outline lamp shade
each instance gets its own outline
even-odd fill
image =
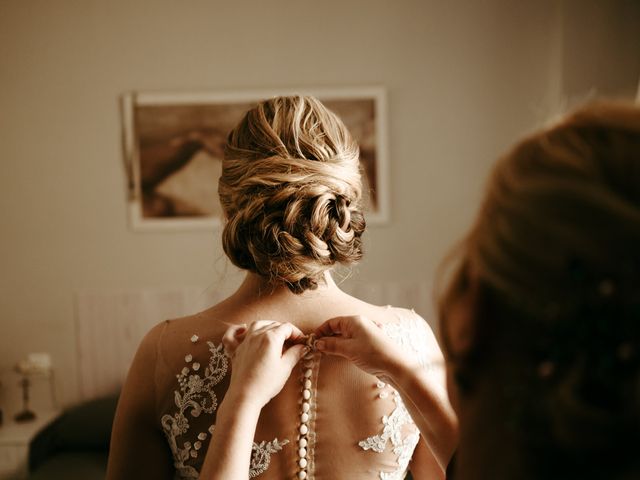
[[[27,357],[19,362],[16,366],[16,371],[24,375],[47,375],[51,372],[52,366],[51,357],[49,353],[29,353]]]

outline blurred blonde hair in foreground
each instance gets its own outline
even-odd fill
[[[361,204],[362,193],[358,146],[340,119],[315,98],[304,96],[275,97],[262,102],[248,112],[228,137],[219,185],[219,194],[226,221],[223,233],[223,246],[226,254],[236,266],[258,274],[276,283],[284,283],[295,293],[316,288],[324,273],[337,263],[350,264],[362,258],[361,237],[365,227]]]
[[[487,417],[502,417],[504,429],[521,448],[533,478],[559,478],[563,473],[574,479],[582,470],[588,479],[601,472],[608,479],[613,472],[634,470],[639,466],[636,448],[640,441],[640,107],[629,104],[595,103],[576,109],[559,122],[517,143],[494,167],[477,220],[455,254],[458,261],[439,303],[445,346],[462,399],[473,396],[481,383],[490,382],[495,388],[495,397],[487,401]],[[453,314],[461,304],[466,306],[466,315]],[[456,332],[466,332],[466,340],[456,339]]]

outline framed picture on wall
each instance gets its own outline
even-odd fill
[[[226,137],[247,110],[263,99],[280,95],[300,94],[316,96],[330,109],[340,116],[360,146],[366,216],[368,224],[380,224],[389,221],[388,169],[385,89],[377,87],[360,88],[267,90],[269,91],[168,93],[134,92],[122,96],[122,113],[125,163],[128,177],[130,220],[132,228],[137,231],[157,231],[211,229],[220,226],[222,214],[218,199],[217,188]]]

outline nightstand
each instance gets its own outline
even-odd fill
[[[61,412],[55,411],[47,412],[36,412],[37,417],[32,421],[24,423],[17,423],[11,418],[6,418],[2,426],[0,426],[0,480],[15,480],[27,478],[28,472],[28,458],[29,444],[36,434],[58,415]]]

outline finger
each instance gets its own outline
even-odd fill
[[[248,328],[248,333],[257,333],[265,329],[265,327],[268,327],[274,324],[278,324],[280,323],[272,320],[259,320],[251,322]]]
[[[353,340],[337,337],[324,337],[316,342],[315,345],[316,349],[323,353],[340,356],[347,358],[351,358],[351,355],[353,347]]]
[[[355,329],[365,321],[369,321],[365,317],[358,315],[354,315],[352,316],[341,316],[332,318],[323,323],[321,326],[316,329],[315,333],[319,336],[324,336],[339,335],[346,338],[351,337]]]
[[[290,372],[295,366],[302,358],[305,355],[310,351],[309,347],[301,344],[297,344],[289,348],[283,353],[282,358],[285,366]]]
[[[254,337],[255,336],[260,336],[265,334],[269,332],[271,334],[282,325],[284,325],[278,322],[273,322],[270,324],[264,325],[253,332]]]
[[[247,329],[246,324],[231,324],[227,329],[224,334],[223,338],[236,339],[242,338],[246,335]]]
[[[257,335],[269,334],[274,336],[275,340],[282,345],[286,342],[293,343],[300,343],[307,338],[299,328],[290,323],[284,323],[280,324],[275,324],[263,327],[263,328],[254,334]]]
[[[348,317],[341,316],[332,318],[326,321],[315,330],[316,335],[320,337],[322,336],[341,335],[344,329],[349,322]]]
[[[279,325],[274,328],[274,332],[284,336],[284,341],[293,341],[304,340],[307,336],[296,326],[290,323],[284,323]]]
[[[231,356],[235,351],[244,338],[246,334],[246,327],[243,325],[231,325],[226,331],[222,338],[222,342],[224,347],[227,354]]]

